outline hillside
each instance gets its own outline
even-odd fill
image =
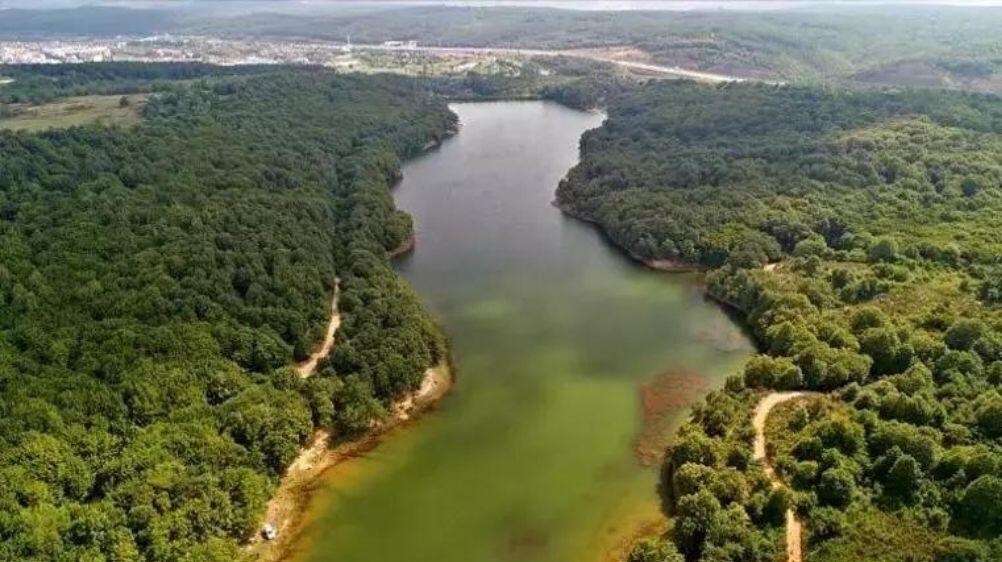
[[[406,79],[340,77],[321,71],[273,71],[256,75],[164,84],[141,108],[141,122],[127,129],[94,125],[36,133],[0,133],[0,560],[233,560],[241,558],[237,545],[257,529],[276,481],[316,427],[333,426],[342,435],[366,430],[393,400],[418,385],[426,368],[443,358],[443,339],[411,291],[390,268],[387,254],[410,235],[410,218],[394,209],[388,189],[401,160],[451,132],[455,119],[443,104]],[[291,367],[322,340],[336,279],[340,278],[340,326],[335,354],[305,381]]]
[[[736,76],[801,82],[851,84],[859,86],[901,85],[1002,92],[1002,71],[998,56],[997,28],[1002,27],[1002,9],[987,7],[969,8],[934,6],[828,6],[785,10],[599,11],[511,8],[419,7],[366,13],[304,16],[262,13],[181,24],[191,32],[239,36],[297,37],[341,41],[350,35],[354,43],[377,43],[388,40],[414,40],[425,45],[565,49],[629,46],[637,48],[630,59]]]
[[[1002,431],[1002,328],[998,218],[1002,213],[1002,101],[996,98],[938,93],[855,93],[801,88],[736,85],[720,87],[659,83],[620,98],[610,107],[608,122],[582,139],[582,160],[557,193],[563,209],[599,224],[614,242],[638,258],[663,266],[697,264],[708,268],[708,294],[739,312],[764,352],[695,411],[668,452],[661,493],[674,523],[667,539],[690,560],[774,560],[781,552],[782,512],[791,504],[806,522],[806,560],[867,560],[896,561],[995,560],[1002,556],[1002,528],[994,509],[1002,499]],[[805,399],[773,415],[769,456],[792,493],[768,486],[760,463],[752,462],[752,410],[764,390],[821,390],[827,397]],[[668,547],[644,542],[632,560],[646,560],[644,552]]]
[[[1002,74],[997,31],[1002,25],[1002,8],[922,5],[857,6],[845,4],[822,4],[809,7],[755,10],[713,8],[684,11],[601,11],[511,7],[486,7],[311,4],[307,9],[295,3],[241,5],[229,10],[202,10],[197,3],[174,9],[82,8],[57,10],[7,10],[0,12],[0,39],[34,39],[126,36],[141,37],[161,34],[237,38],[299,39],[344,42],[350,37],[355,44],[413,40],[425,45],[554,49],[612,49],[602,55],[732,76],[814,84],[834,84],[873,88],[893,86],[954,89],[1002,93]]]

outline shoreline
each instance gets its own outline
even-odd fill
[[[416,241],[416,237],[414,233],[413,233],[398,246],[388,252],[388,256],[392,260],[410,253],[415,249]]]
[[[600,222],[575,211],[568,205],[563,204],[555,197],[550,203],[568,217],[594,226],[599,234],[619,253],[634,262],[657,272],[678,274],[687,273],[706,274],[707,268],[675,260],[642,259],[623,246],[613,240]],[[632,526],[628,523],[631,532],[622,535],[618,541],[602,547],[604,559],[613,562],[625,560],[634,546],[642,539],[662,536],[670,527],[670,517],[659,507],[656,511],[658,517],[650,517],[645,520],[632,521]],[[701,292],[704,298],[717,303],[727,314],[731,311],[744,314],[740,306],[714,294],[704,285]],[[693,404],[689,404],[681,415],[686,419],[691,417]],[[644,437],[645,430],[643,428],[636,438],[635,450]],[[641,413],[644,414],[644,386],[639,388],[641,393]],[[776,264],[767,264],[763,269],[770,271],[775,270]],[[672,441],[677,435],[677,430],[671,432],[667,440]],[[788,560],[783,562],[801,562],[802,558]],[[745,321],[737,321],[740,326],[747,328]],[[757,341],[751,338],[756,345]]]
[[[628,249],[614,241],[599,221],[585,216],[573,210],[567,205],[561,203],[557,198],[550,203],[567,216],[585,223],[593,225],[604,238],[623,255],[649,269],[667,273],[701,273],[707,271],[704,267],[670,259],[644,259],[637,256]]]
[[[393,403],[386,419],[374,426],[372,430],[356,439],[340,442],[329,428],[316,429],[308,444],[288,467],[279,484],[268,503],[265,520],[275,526],[278,532],[274,540],[266,542],[258,531],[246,544],[246,550],[254,560],[261,562],[277,562],[289,559],[305,528],[304,516],[324,475],[333,467],[364,454],[378,445],[390,432],[432,408],[451,391],[454,381],[451,365],[447,361],[426,370],[421,386]]]
[[[244,541],[243,548],[253,560],[260,562],[276,562],[290,559],[305,529],[305,515],[324,474],[335,466],[372,450],[391,431],[430,409],[449,393],[454,383],[454,377],[451,360],[447,353],[441,364],[427,368],[420,386],[397,400],[389,407],[386,419],[375,423],[370,431],[353,439],[341,442],[331,428],[315,428],[308,442],[302,447],[294,460],[289,464],[267,502],[262,523],[271,523],[278,533],[273,540],[265,540],[260,527]],[[339,309],[340,279],[335,279],[330,318],[324,339],[307,358],[293,366],[297,373],[304,379],[313,375],[319,362],[333,352],[336,333],[342,321]],[[414,251],[416,237],[413,231],[398,247],[387,252],[389,261]],[[421,149],[419,154],[425,154],[440,147],[443,141],[457,133],[459,124],[447,131],[443,138],[430,140]],[[392,189],[403,177],[398,168],[388,180],[388,190]]]

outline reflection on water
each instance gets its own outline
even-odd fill
[[[656,516],[655,471],[638,460],[642,443],[662,443],[651,431],[671,431],[696,396],[719,384],[751,350],[747,340],[719,309],[704,300],[694,276],[652,273],[619,256],[591,226],[566,218],[549,204],[558,181],[576,161],[579,134],[600,124],[602,118],[541,101],[454,105],[463,125],[460,133],[436,151],[407,165],[396,193],[399,206],[415,216],[417,249],[399,263],[399,271],[414,285],[448,332],[459,377],[454,393],[436,411],[407,430],[395,434],[373,452],[334,471],[311,514],[305,560],[347,562],[557,562],[599,560],[606,545]],[[640,411],[641,398],[664,407],[654,414]]]

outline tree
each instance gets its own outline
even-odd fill
[[[789,358],[775,358],[765,355],[758,355],[749,360],[746,364],[744,370],[744,380],[747,387],[758,388],[792,389],[799,387],[803,381],[803,376],[799,368]]]
[[[700,431],[688,431],[677,439],[668,452],[667,458],[671,460],[672,466],[680,467],[688,463],[710,466],[716,465],[717,457],[713,442]]]
[[[780,486],[775,488],[770,491],[765,505],[763,511],[763,516],[765,521],[772,525],[782,526],[785,522],[786,511],[792,506],[794,501],[793,494],[788,488]]]
[[[987,475],[979,478],[970,484],[964,491],[960,499],[959,508],[954,515],[965,530],[975,536],[986,538],[995,538],[1002,534],[1002,512],[997,507],[1002,504],[1002,479],[995,476]]]
[[[864,306],[855,311],[851,317],[850,323],[853,333],[860,334],[869,329],[887,326],[889,322],[886,315],[878,308],[871,306]]]
[[[912,456],[905,454],[901,454],[894,463],[889,471],[885,485],[885,490],[890,494],[896,497],[907,501],[911,500],[918,491],[919,483],[923,475],[921,468],[917,461]]]
[[[671,543],[657,539],[642,539],[632,548],[628,557],[628,562],[684,562],[684,558]]]
[[[794,256],[800,257],[819,256],[824,256],[828,251],[828,247],[824,238],[816,234],[812,234],[797,243],[793,251]]]
[[[960,320],[951,326],[947,331],[945,335],[945,341],[950,348],[965,351],[971,349],[974,344],[985,332],[985,327],[983,323],[977,320]]]
[[[696,493],[684,496],[678,500],[675,516],[675,524],[674,541],[680,552],[688,558],[697,558],[702,550],[706,536],[716,516],[721,510],[720,502],[707,490],[702,490]]]
[[[818,487],[818,498],[822,504],[838,507],[845,507],[851,500],[855,490],[855,480],[852,474],[841,468],[829,468],[822,473],[820,479]]]
[[[871,247],[869,251],[869,256],[872,262],[890,262],[896,260],[899,252],[898,243],[893,238],[883,237],[878,239]]]
[[[849,523],[845,515],[841,510],[830,507],[820,507],[811,511],[811,516],[808,522],[808,527],[810,532],[811,542],[816,544],[822,541],[836,538],[842,535],[849,526]]]
[[[859,337],[860,351],[870,356],[874,360],[870,371],[876,375],[881,375],[902,372],[909,367],[912,356],[912,348],[902,345],[895,330],[887,328],[870,328],[863,332]]]
[[[961,188],[962,194],[966,197],[973,197],[980,191],[981,187],[977,179],[972,177],[965,177],[961,183]]]
[[[985,401],[976,411],[975,416],[978,428],[987,436],[993,438],[1002,437],[1002,399],[996,395]]]

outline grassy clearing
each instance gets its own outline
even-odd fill
[[[140,120],[139,109],[148,94],[124,95],[128,102],[125,106],[121,102],[123,96],[115,95],[73,97],[50,103],[34,106],[15,104],[0,107],[0,130],[35,131],[56,128],[64,128],[88,124],[96,124],[127,127],[136,124]]]
[[[889,513],[867,508],[857,508],[849,511],[848,518],[853,523],[846,527],[845,535],[825,542],[810,551],[807,558],[811,562],[842,562],[852,560],[871,562],[931,562],[936,559],[938,545],[943,541],[945,536],[919,523],[894,513]]]

